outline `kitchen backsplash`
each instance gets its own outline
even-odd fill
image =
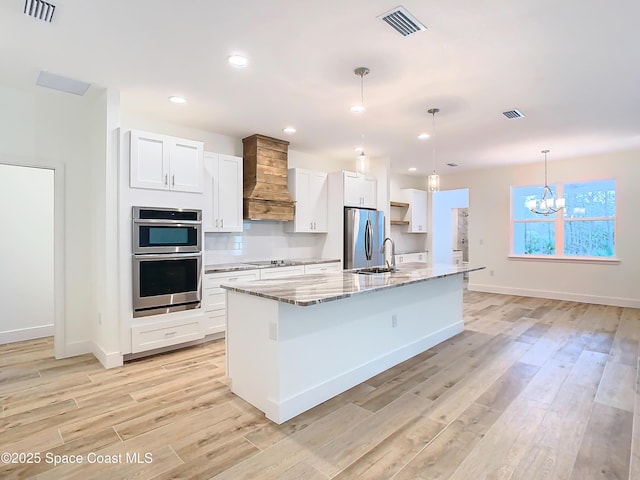
[[[322,257],[322,251],[325,235],[321,234],[288,233],[283,230],[284,222],[259,221],[244,221],[244,232],[232,233],[205,233],[205,264],[232,263],[259,260],[300,258],[317,258]]]

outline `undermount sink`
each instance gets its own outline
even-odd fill
[[[362,268],[354,271],[354,273],[361,274],[366,274],[370,275],[373,274],[390,273],[396,271],[394,268],[388,267],[369,267],[365,268]]]

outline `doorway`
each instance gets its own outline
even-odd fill
[[[453,249],[462,252],[464,262],[469,262],[468,233],[468,216],[469,218],[468,208],[452,208],[453,220]]]
[[[0,158],[0,203],[3,207],[3,218],[0,224],[0,261],[3,283],[0,293],[0,301],[3,306],[3,314],[0,320],[0,344],[11,343],[45,337],[54,336],[54,348],[56,357],[63,356],[64,346],[63,304],[64,300],[63,283],[63,214],[63,178],[61,165],[42,165]]]

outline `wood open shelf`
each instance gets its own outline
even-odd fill
[[[392,225],[409,225],[409,221],[407,220],[391,220],[390,223]]]
[[[392,207],[396,207],[407,208],[411,205],[409,203],[393,201],[390,201],[390,206]]]

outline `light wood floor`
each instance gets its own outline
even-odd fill
[[[640,310],[470,292],[465,294],[465,332],[279,426],[269,422],[260,412],[230,393],[224,371],[224,341],[220,341],[129,363],[120,369],[104,370],[91,355],[55,361],[51,338],[0,346],[0,452],[40,453],[40,463],[0,464],[0,478],[101,479],[141,479],[198,478],[267,480],[380,479],[408,480],[547,479],[640,479],[640,399],[638,377]],[[53,465],[54,455],[79,456],[84,463]]]

